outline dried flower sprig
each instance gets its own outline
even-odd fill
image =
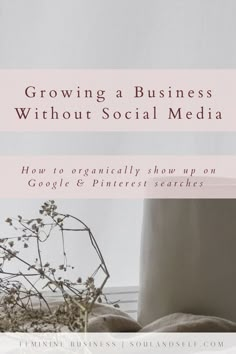
[[[109,277],[109,273],[104,258],[93,234],[88,226],[75,216],[58,212],[56,202],[51,200],[44,203],[39,210],[40,217],[29,219],[19,216],[15,219],[7,218],[6,222],[18,232],[18,236],[0,238],[0,331],[58,331],[67,329],[71,331],[87,331],[88,317],[95,302],[101,302],[105,295],[103,295],[103,289]],[[65,232],[72,231],[77,233],[86,232],[92,247],[98,258],[98,266],[91,275],[83,282],[79,274],[76,282],[57,275],[59,271],[67,272],[69,268],[75,268],[68,264],[66,249]],[[49,261],[44,259],[41,249],[42,244],[48,241],[54,231],[60,232],[63,258],[62,264],[58,267],[51,265]],[[23,245],[23,250],[32,247],[32,240],[36,250],[36,257],[33,263],[21,256],[19,244]],[[44,289],[61,294],[62,301],[56,307],[51,305],[44,294]],[[15,261],[25,267],[26,271],[17,270],[13,272],[5,270],[8,263]],[[104,275],[102,282],[99,287],[95,285],[95,276],[101,270]],[[71,219],[79,225],[75,228],[67,228],[64,222]],[[43,287],[37,285],[43,282]]]

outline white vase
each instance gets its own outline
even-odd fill
[[[141,251],[140,278],[139,313],[138,319],[144,325],[165,315],[177,312],[219,316],[236,322],[236,308],[235,304],[236,294],[236,200],[230,199],[165,199],[155,200],[145,200],[142,236]]]

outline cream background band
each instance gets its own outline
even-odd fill
[[[0,156],[1,172],[0,197],[5,198],[93,198],[141,198],[236,198],[236,156],[116,156],[110,155],[88,156],[77,156]]]
[[[235,102],[236,70],[198,70],[193,70],[0,70],[0,95],[1,99],[0,120],[0,131],[65,131],[224,131],[236,131],[235,110]]]

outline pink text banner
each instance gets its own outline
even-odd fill
[[[98,156],[81,156],[0,156],[1,171],[0,192],[0,198],[49,198],[53,199],[62,198],[116,198],[131,199],[154,198],[236,198],[236,156],[114,156],[110,155]]]
[[[236,97],[236,70],[0,70],[0,96],[1,100],[0,117],[0,131],[232,131],[236,131],[235,107]]]

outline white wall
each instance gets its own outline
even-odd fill
[[[0,48],[1,52],[0,61],[1,67],[50,68],[164,68],[174,67],[179,68],[235,67],[236,54],[235,45],[232,41],[232,37],[235,32],[235,16],[236,4],[235,0],[146,0],[98,0],[42,0],[38,1],[24,0],[0,0]]]

